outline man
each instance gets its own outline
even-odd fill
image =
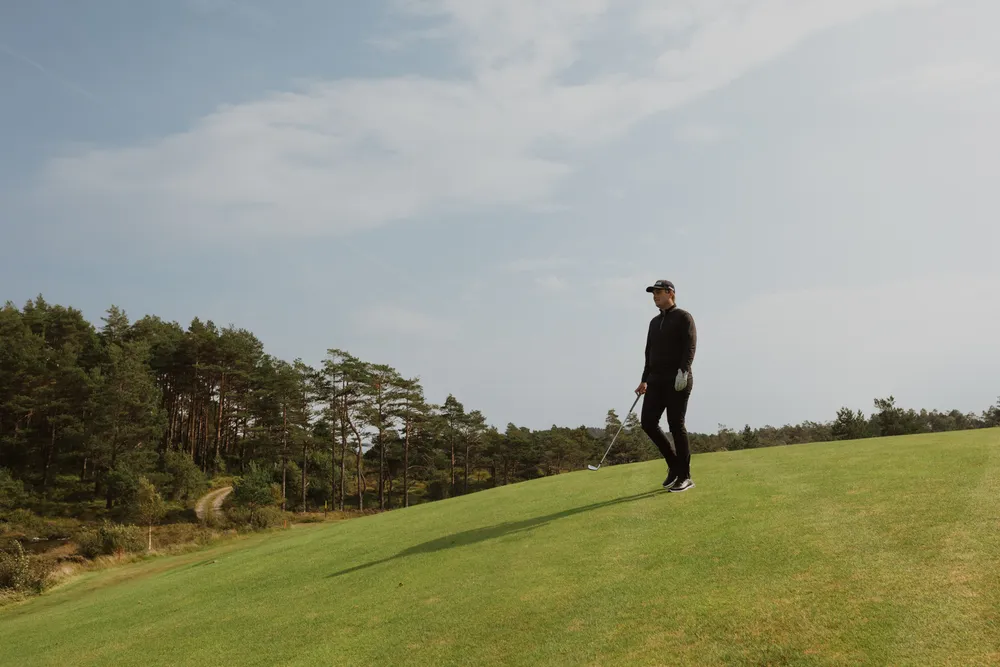
[[[658,280],[645,290],[652,294],[654,303],[661,312],[650,321],[645,350],[645,364],[637,393],[645,395],[640,419],[643,430],[658,448],[668,465],[668,475],[662,485],[672,492],[682,492],[694,487],[690,469],[690,452],[685,420],[688,402],[693,386],[692,366],[696,348],[696,328],[691,314],[677,307],[674,283],[667,280]],[[675,452],[659,424],[665,410],[667,414],[669,430],[676,448]]]

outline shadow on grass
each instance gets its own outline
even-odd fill
[[[550,514],[514,522],[507,522],[491,526],[456,533],[415,545],[392,556],[353,567],[328,575],[327,578],[337,577],[410,556],[431,553],[457,547],[465,546],[539,527],[556,520],[585,512],[649,498],[667,492],[660,490],[655,490],[634,495],[573,508]]]

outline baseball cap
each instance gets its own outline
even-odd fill
[[[670,280],[660,279],[655,281],[653,285],[647,287],[646,292],[650,293],[654,291],[654,289],[661,288],[672,292],[676,291],[674,285]]]

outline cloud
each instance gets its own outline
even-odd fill
[[[446,37],[445,31],[440,28],[428,28],[409,30],[391,35],[380,35],[372,37],[366,40],[369,45],[376,49],[387,52],[398,52],[410,48],[414,45],[427,41],[436,40]]]
[[[454,341],[460,339],[460,326],[457,322],[409,309],[384,306],[373,306],[356,314],[354,320],[355,326],[360,333],[371,335],[382,335],[412,337],[416,336],[424,339],[436,341]]]
[[[860,95],[895,93],[934,96],[952,96],[972,94],[982,98],[984,94],[992,92],[996,100],[996,93],[1000,91],[1000,66],[983,60],[964,60],[927,65],[895,76],[863,82],[851,88],[850,92]]]
[[[812,377],[807,401],[817,406],[844,405],[849,397],[911,394],[919,392],[956,397],[972,392],[996,363],[996,341],[1000,339],[1000,312],[986,305],[994,302],[1000,284],[997,276],[944,274],[931,278],[906,280],[859,288],[847,287],[793,290],[758,296],[721,315],[699,318],[699,358],[704,385],[721,394],[732,394],[732,400],[744,395],[771,413],[783,402],[803,401],[802,377]]]
[[[532,258],[522,258],[511,261],[505,264],[501,267],[503,271],[518,273],[528,273],[553,270],[563,268],[579,264],[577,259],[561,256],[550,256],[552,257]]]
[[[505,0],[398,0],[393,6],[405,15],[434,22],[424,37],[444,39],[454,47],[465,70],[464,78],[436,79],[423,76],[322,81],[246,103],[221,107],[181,132],[131,146],[94,148],[49,161],[37,192],[39,201],[60,211],[89,212],[89,223],[108,220],[188,234],[246,238],[256,234],[307,235],[343,234],[419,217],[486,207],[556,208],[555,193],[593,151],[619,137],[646,118],[687,103],[788,51],[812,34],[877,11],[927,3],[923,0],[719,0],[710,3],[643,0],[615,3],[604,0],[551,0],[545,3]],[[219,0],[198,0],[209,9],[233,4]]]
[[[563,278],[553,275],[543,275],[545,276],[540,276],[535,279],[535,284],[546,291],[553,292],[560,292],[565,290],[568,286],[567,281]]]
[[[985,86],[995,86],[1000,80],[1000,68],[993,64],[979,61],[967,61],[923,68],[907,81],[918,91],[938,93],[951,93],[961,90],[979,90]]]
[[[596,279],[592,281],[592,289],[588,292],[598,306],[624,309],[638,313],[643,312],[649,313],[653,298],[643,290],[655,280],[657,276],[651,277],[649,273],[637,273],[623,274],[619,273]],[[652,312],[655,315],[655,305]]]
[[[718,142],[724,138],[724,133],[722,129],[716,126],[698,123],[692,123],[680,126],[675,130],[674,135],[677,140],[684,143],[697,144],[710,144]]]
[[[521,258],[503,264],[498,268],[505,273],[524,274],[532,276],[532,283],[544,292],[555,293],[562,293],[570,286],[565,276],[557,274],[580,266],[581,260],[577,258],[555,255],[547,257]]]

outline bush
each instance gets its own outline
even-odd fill
[[[165,468],[170,477],[170,482],[165,484],[170,500],[186,500],[195,498],[208,487],[208,483],[201,469],[195,464],[190,455],[185,452],[170,450],[165,453]]]
[[[239,476],[231,475],[225,475],[221,476],[215,476],[205,483],[212,489],[216,489],[234,485],[236,481],[240,480]]]
[[[450,496],[450,484],[447,480],[435,479],[428,485],[427,490],[426,497],[432,500],[442,500]]]
[[[46,571],[44,567],[40,567],[41,563],[25,552],[19,541],[15,541],[15,549],[13,553],[0,552],[0,589],[7,589],[19,592],[32,592],[39,593],[44,590],[46,582]]]
[[[105,521],[98,529],[85,531],[79,534],[76,539],[80,553],[86,557],[92,559],[99,555],[121,555],[127,553],[136,553],[145,551],[146,545],[142,529],[136,526],[126,525]]]
[[[24,551],[19,541],[15,541],[15,553],[0,553],[0,588],[7,588],[19,591],[26,589],[30,578],[30,568],[29,557]]]
[[[225,511],[226,517],[233,526],[253,531],[267,529],[282,524],[284,515],[279,508],[272,506],[253,508],[238,505],[228,507]]]
[[[176,546],[191,545],[208,545],[217,537],[217,533],[210,528],[196,523],[181,522],[179,523],[165,524],[158,527],[156,533],[156,540],[160,551],[168,550]]]
[[[260,468],[252,462],[247,473],[240,478],[234,480],[232,498],[235,503],[253,508],[265,506],[274,503],[274,497],[272,489],[272,480],[271,475],[266,469]]]
[[[0,510],[16,507],[23,502],[25,495],[22,482],[13,478],[12,474],[5,468],[0,468]]]
[[[44,520],[29,510],[25,509],[16,509],[6,513],[7,530],[13,532],[20,532],[37,537],[46,531],[46,524]]]
[[[120,465],[108,471],[105,482],[112,499],[120,505],[127,505],[133,501],[139,489],[139,479],[137,474],[131,469],[124,465]]]
[[[259,468],[255,463],[251,463],[247,474],[234,481],[232,496],[235,506],[249,513],[245,515],[241,512],[230,514],[230,520],[239,525],[248,525],[252,527],[268,527],[274,519],[274,511],[280,515],[280,511],[273,506],[280,501],[280,488],[276,491],[269,472],[265,469]]]
[[[94,558],[102,553],[101,541],[97,530],[84,530],[74,537],[78,547],[78,552],[86,558]]]

